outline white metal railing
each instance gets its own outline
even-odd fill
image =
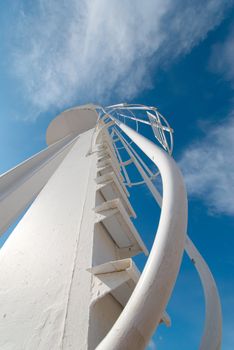
[[[161,172],[158,155],[158,147],[138,133],[140,123],[151,126],[154,136],[162,147],[171,155],[173,147],[173,131],[164,118],[158,119],[156,124],[155,119],[158,113],[154,107],[150,107],[139,105],[130,105],[122,104],[120,105],[109,106],[106,110],[102,109],[102,115],[105,115],[105,119],[114,121],[115,125],[109,128],[109,133],[113,143],[117,157],[122,168],[125,184],[130,187],[134,185],[140,185],[145,183],[148,187],[157,203],[162,209],[160,221],[165,218],[162,205],[162,198],[153,181],[160,171],[162,177],[164,205],[166,201],[166,189],[178,170],[173,169],[170,175]],[[205,325],[203,334],[200,345],[200,350],[217,350],[221,348],[222,318],[220,301],[218,291],[212,274],[208,266],[187,234],[183,247],[193,263],[200,277],[205,297],[206,310]],[[107,349],[114,337],[117,345],[112,344],[112,349],[123,349],[130,338],[133,342],[131,327],[137,328],[145,340],[150,338],[149,332],[144,329],[138,329],[138,325],[144,322],[148,325],[146,316],[139,304],[135,299],[141,300],[140,293],[147,295],[147,299],[149,298],[147,290],[147,280],[151,289],[152,284],[147,278],[150,274],[148,266],[153,266],[149,261],[153,260],[152,255],[156,256],[163,254],[169,258],[170,250],[165,246],[160,250],[157,242],[157,253],[155,249],[159,229],[146,266],[143,272],[142,283],[139,283],[129,302],[114,326],[98,347],[99,350]],[[145,163],[133,146],[132,141],[155,163],[159,170],[153,173],[149,166]],[[133,163],[143,180],[136,182],[132,182],[128,173],[127,166]],[[123,109],[146,112],[148,120],[123,113]],[[123,148],[127,153],[130,159],[123,161],[116,143],[121,142]],[[164,291],[163,282],[157,274],[156,270],[158,266],[156,263],[153,277]],[[126,125],[129,120],[136,122],[136,132]],[[176,233],[170,237],[172,244],[176,244],[177,240]],[[170,147],[165,134],[165,132],[169,133]],[[155,300],[160,304],[160,296],[156,297],[154,293]],[[166,220],[170,220],[173,215],[172,211]],[[143,345],[134,347],[137,349],[145,348]],[[173,160],[164,153],[164,158]],[[160,120],[162,120],[166,126],[160,125]],[[152,312],[149,312],[148,317],[152,318]],[[141,302],[145,305],[144,295]],[[177,204],[183,205],[178,199]],[[185,215],[185,211],[179,220],[183,220],[182,216]],[[154,327],[157,327],[156,317]],[[163,234],[170,236],[169,232]],[[148,306],[152,302],[148,301]],[[157,153],[153,156],[154,151]]]
[[[137,349],[143,349],[146,345],[159,322],[169,300],[180,267],[182,254],[186,251],[193,263],[200,277],[205,296],[206,308],[205,326],[200,346],[200,350],[219,350],[221,345],[222,322],[220,301],[217,288],[213,277],[206,263],[186,233],[187,215],[186,192],[184,188],[182,176],[175,162],[171,156],[173,148],[173,130],[165,119],[155,108],[142,105],[134,105],[120,104],[107,107],[95,106],[99,114],[99,118],[92,141],[91,150],[96,145],[99,134],[104,130],[108,130],[109,136],[120,165],[127,186],[147,185],[157,203],[161,208],[161,214],[157,232],[151,252],[141,277],[129,301],[117,321],[108,334],[98,346],[98,350]],[[0,181],[0,236],[40,191],[62,161],[73,145],[77,138],[74,134],[67,137],[55,143],[1,176]],[[151,127],[151,139],[157,142],[161,147],[140,134],[141,126]],[[160,173],[163,185],[163,202],[159,192],[155,186],[154,180]],[[133,180],[129,171],[130,164],[134,165],[141,178],[137,181]],[[142,157],[136,149],[135,145],[142,151]],[[134,124],[134,131],[128,124]],[[128,159],[123,159],[123,152]]]
[[[124,124],[116,121],[118,126],[132,141],[138,145],[152,161],[156,164],[160,171],[162,177],[164,192],[164,199],[157,234],[152,249],[141,277],[128,302],[115,324],[97,348],[101,350],[106,349],[120,350],[125,349],[144,349],[149,341],[155,329],[159,323],[167,304],[174,286],[180,266],[184,249],[187,220],[187,204],[185,188],[184,188],[182,176],[175,162],[170,156],[151,141],[146,138]],[[180,206],[176,205],[180,202]]]

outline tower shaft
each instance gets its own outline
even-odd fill
[[[0,349],[57,349],[94,349],[108,332],[120,314],[130,295],[140,275],[128,257],[146,249],[128,217],[134,212],[127,198],[127,190],[123,184],[117,160],[109,142],[107,133],[100,138],[100,143],[90,152],[93,136],[93,129],[80,135],[66,156],[17,226],[1,250],[0,257],[0,285],[5,287],[1,292],[0,305],[3,319],[0,324]]]
[[[17,225],[0,252],[0,350],[94,350],[144,350],[160,322],[170,325],[170,319],[165,311],[178,274],[184,249],[186,250],[200,276],[205,295],[206,305],[205,329],[200,349],[219,349],[221,338],[221,310],[217,288],[208,266],[186,234],[187,216],[187,198],[182,176],[171,154],[173,147],[172,128],[154,107],[121,104],[104,108],[100,106],[87,105],[67,110],[52,121],[47,130],[47,148],[4,174],[0,178],[0,235],[4,232],[27,207],[32,204]],[[127,187],[136,186],[145,184],[161,208],[161,213],[157,231],[150,255],[141,276],[131,258],[139,253],[148,252],[133,223],[136,215],[129,200]],[[151,126],[154,136],[161,148],[138,132],[139,123]],[[159,194],[153,181],[160,172],[162,180],[163,198]],[[158,168],[153,172],[137,151],[136,146]],[[135,123],[136,130],[126,125],[126,121]],[[135,168],[141,179],[132,177]],[[134,115],[135,110],[146,115],[141,119],[138,114]]]

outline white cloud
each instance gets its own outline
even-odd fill
[[[192,144],[183,154],[179,163],[185,177],[186,182],[189,194],[196,197],[201,198],[212,212],[230,215],[234,215],[234,113],[232,113],[227,120],[216,126],[207,126],[206,130],[207,134],[200,140]]]
[[[212,71],[217,73],[222,74],[225,79],[231,82],[233,89],[234,87],[234,63],[233,65],[234,57],[234,27],[232,27],[229,33],[229,34],[224,42],[217,43],[213,46],[210,61],[210,67]]]
[[[151,0],[127,0],[123,1],[115,0],[36,0],[26,7],[19,1],[15,7],[15,24],[12,30],[11,43],[11,50],[12,64],[9,68],[13,75],[17,77],[22,87],[22,93],[26,102],[36,116],[54,106],[62,107],[71,103],[86,100],[102,103],[107,103],[111,96],[117,99],[126,100],[135,96],[143,89],[150,85],[150,72],[153,66],[155,71],[159,66],[169,62],[179,56],[188,52],[200,41],[221,21],[227,8],[230,4],[230,0],[199,0],[195,1]]]
[[[156,344],[153,339],[151,339],[149,344],[148,345],[147,349],[150,350],[156,350],[157,348]]]

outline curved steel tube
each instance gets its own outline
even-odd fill
[[[221,348],[222,326],[222,316],[220,300],[216,284],[213,277],[211,272],[207,264],[187,234],[185,245],[185,250],[187,254],[190,258],[193,263],[196,270],[200,278],[205,298],[206,315],[205,320],[205,325],[203,334],[199,350],[209,350],[211,349],[218,350]],[[159,206],[161,207],[162,203],[162,199],[160,194],[144,170],[136,157],[137,153],[134,154],[134,149],[128,144],[126,140],[122,137],[122,140],[129,155],[132,157],[136,167],[143,178],[145,182]],[[121,135],[117,132],[120,138]]]
[[[140,279],[130,299],[115,324],[97,348],[99,350],[111,350],[144,349],[149,341],[159,322],[172,292],[180,266],[184,249],[187,224],[187,198],[182,176],[175,162],[168,154],[153,143],[127,126],[120,122],[116,122],[119,127],[128,135],[157,166],[161,173],[162,178],[164,195],[160,219],[156,237],[149,257]]]
[[[206,314],[204,331],[199,349],[202,350],[217,350],[221,349],[222,327],[222,317],[221,306],[218,292],[215,281],[209,268],[205,261],[189,237],[187,236],[186,240],[185,247],[186,252],[190,258],[193,262],[198,273],[201,281],[205,297]]]

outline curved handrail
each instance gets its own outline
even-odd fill
[[[186,239],[185,248],[186,252],[190,258],[193,262],[198,273],[201,281],[204,293],[205,299],[205,306],[206,310],[205,325],[203,334],[199,349],[202,350],[217,350],[221,349],[222,327],[222,317],[221,306],[218,292],[215,281],[209,268],[205,261],[189,237],[188,235]]]
[[[187,254],[190,258],[193,263],[196,270],[199,276],[202,286],[205,299],[206,314],[205,319],[205,325],[199,349],[202,350],[209,350],[211,349],[218,350],[221,348],[222,326],[222,316],[220,300],[216,284],[211,272],[207,264],[192,241],[187,234],[185,245],[185,250]],[[118,133],[118,135],[122,137],[122,141],[124,144],[126,149],[130,156],[134,158],[135,165],[145,182],[158,205],[161,207],[162,203],[162,198],[160,194],[144,170],[141,166],[138,158],[136,157],[137,153],[134,153],[134,149],[128,143],[126,139]]]
[[[143,272],[138,283],[127,304],[116,322],[107,335],[97,347],[98,350],[107,350],[144,349],[149,341],[159,322],[169,299],[174,286],[181,263],[185,242],[187,223],[187,198],[182,176],[175,162],[168,154],[153,143],[124,124],[116,121],[117,125],[128,135],[157,166],[161,173],[164,193],[162,209],[156,237],[150,254]]]

